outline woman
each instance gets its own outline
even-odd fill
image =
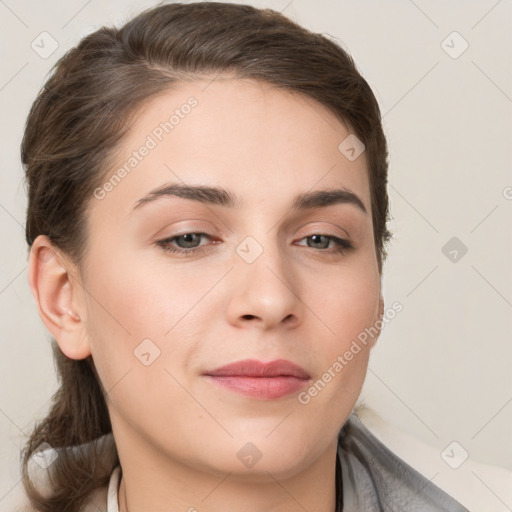
[[[29,114],[21,152],[29,188],[26,236],[30,248],[29,281],[41,318],[55,340],[54,352],[61,383],[48,416],[36,426],[24,453],[24,485],[35,511],[299,510],[467,510],[379,443],[357,418],[354,408],[365,378],[370,351],[377,340],[386,312],[380,287],[388,239],[387,151],[376,98],[347,53],[328,39],[305,30],[278,13],[242,5],[206,2],[161,6],[142,13],[120,29],[104,28],[86,37],[60,60]]]

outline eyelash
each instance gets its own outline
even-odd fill
[[[169,245],[173,240],[192,234],[203,236],[210,238],[212,238],[209,234],[201,232],[188,232],[165,239],[157,242],[157,245],[161,247],[166,252],[175,254],[179,254],[184,256],[201,254],[205,251],[209,250],[208,246],[200,246],[188,249],[176,248]],[[324,236],[334,241],[339,247],[332,249],[320,249],[321,252],[325,252],[329,254],[335,254],[333,253],[343,254],[355,248],[348,240],[331,235],[327,235],[319,233],[315,233],[300,239],[302,240],[316,236]],[[313,249],[313,247],[307,247]]]

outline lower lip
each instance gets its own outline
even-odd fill
[[[260,399],[275,399],[283,397],[298,391],[303,388],[308,384],[309,380],[291,376],[263,377],[227,376],[213,376],[207,375],[206,377],[217,384],[238,393]]]

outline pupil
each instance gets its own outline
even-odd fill
[[[312,237],[311,237],[314,244],[321,244],[321,237],[322,239],[323,235],[312,235]]]
[[[182,235],[183,240],[184,238],[185,244],[189,244],[192,243],[193,245],[193,238],[196,237],[196,234],[192,233],[187,233],[189,234]]]

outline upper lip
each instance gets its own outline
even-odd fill
[[[217,376],[234,376],[257,377],[266,377],[289,376],[305,379],[310,379],[309,375],[303,368],[288,360],[280,359],[268,362],[263,362],[252,359],[247,359],[234,362],[204,373],[204,375]]]

